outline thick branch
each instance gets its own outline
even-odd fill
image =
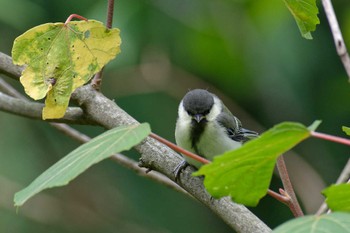
[[[189,166],[180,174],[179,183],[183,188],[208,207],[220,217],[230,226],[238,232],[270,232],[271,230],[259,219],[244,206],[234,203],[227,198],[223,198],[219,200],[213,200],[206,191],[203,185],[202,178],[198,177],[192,177],[193,168]],[[72,97],[83,107],[85,111],[92,119],[106,128],[112,128],[121,125],[133,124],[138,122],[120,108],[112,101],[108,99],[100,93],[96,91],[89,85],[76,89]],[[149,137],[135,148],[141,153],[140,166],[146,167],[160,172],[173,180],[175,179],[173,172],[178,164],[184,159],[182,157],[170,149],[152,138]]]
[[[4,74],[14,79],[18,80],[21,75],[22,70],[23,72],[23,67],[17,66],[13,64],[12,59],[11,57],[5,54],[0,52],[0,73]]]
[[[12,97],[9,96],[0,92],[0,110],[13,114],[30,118],[37,119],[42,119],[42,111],[44,104],[29,101]],[[73,124],[88,124],[90,125],[95,123],[89,119],[87,119],[83,112],[81,108],[77,107],[69,107],[66,112],[65,116],[60,119],[51,120],[51,121],[68,123]]]

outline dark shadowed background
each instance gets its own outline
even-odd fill
[[[321,22],[311,41],[302,38],[292,17],[282,0],[180,0],[116,0],[113,26],[120,28],[122,41],[121,54],[107,66],[104,76],[102,91],[138,120],[142,122],[149,122],[154,132],[174,142],[174,130],[178,104],[183,95],[191,88],[205,88],[221,97],[234,114],[240,118],[246,128],[261,132],[283,121],[296,121],[308,125],[318,118],[322,120],[319,131],[341,136],[345,136],[341,129],[343,125],[350,126],[350,108],[345,104],[350,98],[350,85],[335,50],[330,31],[321,6],[319,15]],[[0,233],[45,232],[73,233],[122,232],[192,232],[197,233],[230,232],[229,228],[211,212],[198,202],[154,182],[141,177],[109,160],[96,165],[65,187],[44,191],[16,211],[13,205],[13,195],[28,184],[47,168],[79,145],[44,122],[31,120],[0,112]],[[295,148],[294,154],[287,154],[287,162],[300,199],[306,213],[314,213],[322,201],[321,189],[335,181],[349,156],[349,147],[311,138]],[[69,15],[73,13],[105,22],[107,0],[73,0],[69,1],[51,0],[0,0],[0,50],[10,55],[13,39],[32,27],[49,22],[64,22]],[[266,196],[253,211],[272,228],[293,217],[288,208]],[[346,0],[337,0],[334,6],[346,41],[350,46],[350,2]],[[104,131],[96,127],[73,126],[92,137]],[[282,186],[275,176],[270,187],[275,190]],[[5,79],[23,91],[22,87],[9,79]],[[138,159],[137,153],[127,152],[132,157]]]

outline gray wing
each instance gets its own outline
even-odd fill
[[[237,118],[231,114],[227,108],[225,107],[224,111],[218,115],[217,120],[219,124],[225,128],[228,135],[232,140],[240,142],[245,142],[253,138],[254,138],[258,137],[258,133],[257,133],[253,131],[242,128],[242,125],[238,118]]]

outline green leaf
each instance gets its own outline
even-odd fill
[[[65,25],[64,23],[49,23],[37,26],[29,30],[17,38],[14,42],[12,53],[13,63],[19,65],[27,65],[20,78],[20,80],[25,89],[25,92],[32,98],[36,100],[41,99],[47,96],[43,113],[43,119],[59,118],[63,117],[69,102],[71,94],[74,90],[88,82],[94,74],[101,70],[104,66],[120,52],[120,46],[121,40],[119,34],[119,29],[107,29],[101,22],[90,20],[88,21],[72,21]]]
[[[65,185],[75,178],[94,164],[95,164],[109,157],[113,154],[130,149],[141,142],[150,132],[149,124],[145,123],[138,125],[131,125],[114,128],[98,136],[74,150],[56,163],[34,180],[31,184],[22,190],[16,193],[14,198],[15,206],[21,206],[31,197],[45,189]]]
[[[322,192],[326,197],[326,202],[329,208],[333,211],[345,211],[350,212],[350,184],[348,183],[346,184],[333,185],[323,190]]]
[[[282,154],[290,149],[301,141],[307,138],[310,134],[307,128],[300,123],[285,122],[276,126],[262,134],[259,138],[249,141],[238,149],[227,152],[220,156],[215,156],[212,163],[203,166],[193,175],[205,175],[204,184],[209,193],[216,198],[227,196],[231,196],[234,201],[249,206],[256,206],[259,200],[266,194],[272,175],[274,166],[277,158]]]
[[[342,127],[343,132],[345,132],[349,137],[350,135],[350,128],[345,126]]]
[[[350,214],[346,213],[337,212],[329,214],[318,216],[307,216],[296,218],[285,223],[281,225],[272,231],[272,233],[311,233],[309,232],[316,233],[350,233]]]
[[[316,25],[320,23],[318,16],[317,18],[318,10],[316,3],[316,0],[284,0],[285,3],[287,7],[290,11],[296,21],[296,22],[303,37],[307,39],[312,39],[311,31],[312,32],[316,30]]]

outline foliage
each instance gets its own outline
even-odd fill
[[[15,194],[14,202],[16,206],[21,206],[31,197],[45,189],[65,185],[93,165],[117,153],[130,149],[141,142],[150,132],[149,124],[145,123],[140,125],[132,125],[119,127],[109,130],[86,143],[74,150],[52,166],[38,177],[28,186],[26,188]]]
[[[294,219],[287,222],[276,228],[272,233],[296,233],[294,232],[303,233],[311,233],[309,232],[318,233],[350,233],[350,214],[346,213],[332,213],[327,215],[315,216],[307,216]]]
[[[343,126],[342,129],[349,137],[350,135],[350,128],[345,126]]]
[[[281,11],[276,11],[276,2],[269,1],[249,1],[245,4],[223,1],[212,2],[200,1],[196,6],[196,0],[177,8],[174,1],[162,1],[158,3],[145,3],[141,1],[120,1],[118,18],[121,26],[132,30],[123,30],[128,39],[122,62],[114,66],[111,70],[126,64],[128,69],[132,71],[137,70],[141,62],[147,61],[147,51],[159,49],[151,56],[157,57],[159,51],[175,64],[178,70],[185,69],[189,73],[200,76],[219,87],[242,105],[242,100],[248,100],[245,109],[253,108],[260,122],[267,125],[287,119],[302,121],[314,118],[314,115],[321,115],[327,122],[326,127],[334,132],[338,123],[348,120],[348,109],[343,108],[344,99],[349,99],[347,87],[339,78],[326,79],[325,76],[339,77],[344,75],[340,69],[331,69],[336,60],[333,49],[319,49],[332,42],[321,36],[314,43],[315,49],[311,46],[305,47],[286,25],[286,18]],[[31,132],[22,140],[14,140],[11,150],[2,145],[3,154],[23,154],[31,163],[23,163],[23,156],[8,156],[2,163],[2,176],[8,170],[12,170],[17,174],[16,180],[21,180],[30,171],[35,173],[37,168],[33,159],[38,159],[38,163],[50,159],[46,156],[31,155],[37,138],[41,142],[48,139],[44,137],[33,137]],[[156,117],[150,119],[152,126],[159,124],[158,132],[171,137],[169,126],[174,122],[166,117],[159,118],[159,109],[167,108],[170,116],[174,99],[161,106],[152,103],[147,110],[143,105],[147,96],[137,93],[131,97],[137,101],[142,99],[142,104],[135,106],[134,101],[124,106],[128,113],[133,106],[137,119],[143,119],[156,112]],[[329,172],[322,172],[322,178],[328,181],[341,167],[334,168],[341,163],[339,158],[336,162],[333,154],[342,154],[337,147],[327,151],[328,145],[317,147],[323,153],[303,153],[308,161],[317,161],[321,155],[325,162],[312,164],[320,171],[325,167]],[[66,10],[85,9],[94,15],[102,11],[101,18],[105,12],[105,4],[92,2],[83,5],[67,3],[76,8],[71,9],[61,2],[46,4],[45,12],[56,17],[60,14],[66,15]],[[124,96],[134,94],[135,88],[128,89],[130,79],[119,78],[106,82],[106,92],[114,97]],[[18,29],[22,30],[28,24],[33,17],[48,21],[53,19],[45,19],[32,8],[24,10],[24,3],[29,1],[21,1],[23,4],[16,4],[16,14],[12,14],[18,22]],[[313,15],[310,21],[299,12],[295,13],[289,8],[294,16],[304,37],[311,38],[312,27],[316,26],[314,0],[309,15]],[[263,219],[271,226],[281,222],[287,215],[282,213],[284,206],[271,203],[268,208],[276,209],[275,213],[264,211]],[[138,197],[131,201],[142,214],[142,205],[148,214],[149,206],[155,207],[156,203],[150,204],[148,199],[137,202]],[[134,183],[126,181],[115,185],[122,186],[127,183],[128,188],[132,183],[139,191],[139,181]],[[110,205],[102,211],[109,215],[114,212],[114,206]],[[158,192],[160,187],[152,188],[147,189],[151,193]],[[344,4],[342,4],[343,15],[349,15]],[[192,88],[191,84],[183,82],[184,89]],[[181,44],[183,49],[173,49],[174,44]],[[55,138],[53,145],[59,148],[60,142]],[[8,15],[13,7],[3,7]],[[183,71],[175,75],[181,81]],[[31,12],[31,17],[17,12]],[[134,73],[126,73],[122,77],[131,77]],[[162,127],[159,123],[160,119],[166,122]],[[1,140],[6,144],[6,140],[12,137],[5,137]],[[141,69],[146,78],[147,69]],[[292,1],[298,4],[309,1]],[[266,207],[263,202],[257,209]],[[111,179],[110,184],[114,185],[116,180]],[[170,203],[162,203],[163,209]],[[205,59],[207,65],[200,67]],[[262,20],[254,21],[258,15]],[[17,124],[16,119],[11,119],[12,123]],[[185,203],[188,210],[191,203]],[[18,162],[10,163],[17,157]],[[199,232],[211,231],[206,228]],[[50,84],[57,81],[49,79]],[[310,27],[310,31],[301,29]],[[28,126],[20,129],[24,132]],[[326,153],[332,150],[332,156]],[[157,211],[152,211],[153,218]],[[15,215],[16,221],[21,216]],[[206,88],[211,85],[205,82]],[[118,104],[124,101],[119,98]],[[46,149],[40,144],[41,150]],[[17,146],[19,141],[21,141],[21,146]],[[126,197],[132,199],[132,194]],[[181,198],[181,204],[186,202]],[[313,83],[312,89],[308,84]],[[143,92],[141,87],[137,91]],[[24,151],[18,153],[22,147]],[[312,59],[317,56],[321,59]],[[172,51],[168,54],[162,52]],[[14,164],[18,170],[13,169]],[[305,192],[310,191],[305,187]],[[11,130],[9,135],[15,132]],[[305,18],[307,23],[302,22]],[[52,9],[47,9],[49,5]],[[272,6],[270,10],[267,6]]]
[[[14,42],[12,53],[14,63],[18,65],[27,65],[21,76],[20,80],[25,89],[26,93],[32,98],[36,100],[46,97],[45,105],[42,115],[43,119],[50,119],[63,117],[69,102],[71,94],[74,90],[88,82],[93,75],[99,71],[112,59],[120,52],[120,46],[121,40],[119,36],[119,29],[108,29],[100,22],[93,20],[87,21],[71,21],[66,24],[62,23],[49,23],[37,26],[29,30],[17,38]]]
[[[278,157],[282,154],[287,151],[300,142],[310,136],[308,129],[300,123],[285,122],[277,125],[264,133],[258,138],[248,142],[238,149],[224,153],[223,155],[215,156],[212,163],[202,166],[200,170],[193,175],[205,175],[204,183],[207,189],[212,196],[216,198],[220,198],[225,196],[229,196],[236,202],[250,206],[256,206],[259,201],[266,193],[269,186],[275,164]]]
[[[350,183],[346,183],[348,184],[343,184],[333,185],[327,188],[322,192],[326,197],[326,202],[329,208],[334,211],[345,211],[350,212]]]
[[[304,38],[308,39],[312,39],[311,31],[312,32],[316,30],[316,25],[320,23],[320,22],[317,16],[318,12],[318,9],[316,5],[316,0],[283,0],[295,19],[301,33]]]

